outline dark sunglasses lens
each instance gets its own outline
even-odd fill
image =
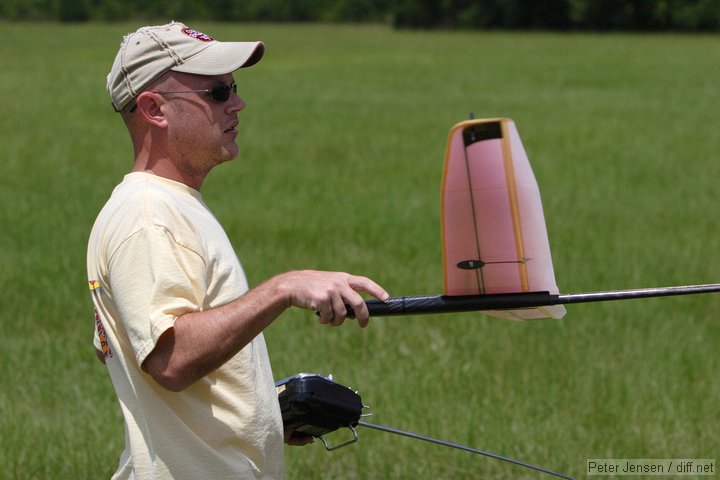
[[[230,92],[232,91],[236,92],[236,84],[233,83],[232,85],[217,85],[211,89],[211,95],[213,99],[223,102],[229,100]]]

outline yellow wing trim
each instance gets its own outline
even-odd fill
[[[504,166],[512,218],[512,223],[516,246],[516,255],[519,260],[526,258],[524,248],[524,240],[520,214],[518,196],[509,136],[507,125],[507,120],[501,120],[502,136],[502,145]],[[521,287],[523,292],[529,291],[529,278],[526,263],[522,261],[516,265],[518,265]]]

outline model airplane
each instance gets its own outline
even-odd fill
[[[459,123],[451,128],[448,139],[442,184],[442,223],[445,294],[392,297],[386,301],[372,300],[366,301],[371,316],[382,316],[455,312],[480,310],[490,315],[514,319],[563,318],[566,312],[564,304],[720,292],[720,284],[697,285],[569,294],[560,294],[556,283],[539,189],[514,121],[504,118],[471,120]]]

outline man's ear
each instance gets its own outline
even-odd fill
[[[167,125],[167,119],[161,107],[165,100],[159,95],[153,92],[142,92],[136,99],[136,114],[140,114],[145,118],[147,122],[161,128],[165,128]]]

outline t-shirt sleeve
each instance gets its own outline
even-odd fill
[[[167,229],[159,226],[145,227],[127,239],[112,256],[109,267],[110,290],[118,309],[121,323],[119,327],[125,329],[140,366],[155,346],[162,333],[173,326],[176,318],[186,313],[203,310],[206,287],[205,263],[197,249],[178,242]]]

